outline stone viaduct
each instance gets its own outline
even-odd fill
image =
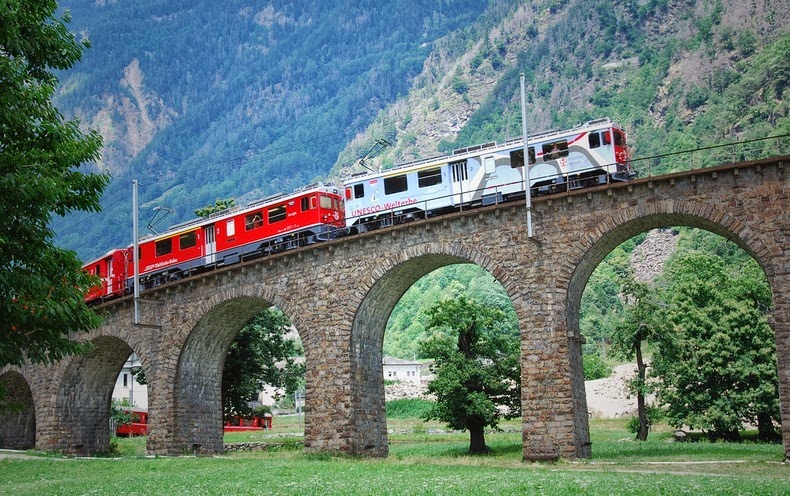
[[[387,456],[388,450],[382,370],[382,343],[388,316],[404,292],[423,275],[448,264],[473,263],[485,268],[502,284],[514,305],[521,331],[523,456],[527,459],[590,456],[591,450],[583,376],[578,314],[582,292],[593,269],[616,245],[645,230],[668,226],[693,226],[720,234],[749,252],[764,270],[772,289],[775,308],[772,323],[776,336],[785,453],[790,456],[790,252],[787,241],[790,213],[784,156],[638,180],[534,199],[534,238],[526,236],[524,203],[489,206],[350,237],[212,271],[145,292],[140,327],[132,324],[133,305],[129,297],[103,305],[104,324],[86,336],[96,347],[89,355],[71,357],[49,367],[0,368],[0,377],[14,399],[27,407],[23,412],[0,415],[0,447],[91,453],[109,448],[108,412],[114,381],[132,350],[140,357],[148,381],[150,422],[147,449],[150,454],[218,453],[223,450],[221,378],[225,354],[243,324],[259,311],[274,304],[284,311],[298,329],[305,349],[307,369],[305,445],[307,451],[337,451],[366,456]]]

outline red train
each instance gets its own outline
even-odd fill
[[[288,195],[276,195],[251,203],[244,207],[235,207],[195,220],[171,227],[167,232],[141,239],[139,243],[139,274],[142,288],[149,288],[204,270],[327,240],[345,228],[343,201],[337,189],[323,186],[312,186]],[[99,277],[101,282],[89,290],[86,301],[92,303],[127,294],[133,290],[133,246],[112,250],[102,257],[84,265],[85,270]]]
[[[289,195],[278,195],[175,226],[163,234],[144,238],[139,243],[139,272],[142,289],[149,288],[205,270],[310,244],[351,233],[357,233],[467,208],[516,200],[525,196],[527,174],[525,166],[529,168],[529,187],[533,195],[548,194],[632,179],[637,173],[632,169],[625,132],[607,117],[587,122],[570,129],[531,135],[528,141],[528,160],[524,160],[523,139],[515,139],[502,144],[492,143],[457,150],[451,154],[408,163],[380,172],[353,175],[341,185],[345,199],[335,187],[313,185]],[[110,251],[104,256],[85,265],[85,270],[100,277],[101,283],[90,290],[85,300],[92,303],[127,294],[133,290],[132,247]]]

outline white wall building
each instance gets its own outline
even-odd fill
[[[136,355],[132,353],[124,365],[116,380],[115,386],[111,399],[121,401],[125,399],[129,402],[130,406],[146,409],[148,408],[148,395],[147,386],[140,384],[134,379],[133,374],[141,368],[141,363]]]
[[[421,385],[421,366],[420,362],[400,359],[392,357],[383,357],[383,374],[384,380],[395,380],[405,382],[411,382],[417,385]]]

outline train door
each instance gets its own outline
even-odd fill
[[[216,262],[216,246],[215,229],[214,224],[212,224],[204,227],[204,237],[205,243],[204,256],[204,260],[205,264],[212,264]]]
[[[452,203],[456,206],[462,204],[464,200],[464,194],[469,188],[468,184],[469,178],[469,168],[466,160],[455,162],[449,164],[451,172],[453,197]]]

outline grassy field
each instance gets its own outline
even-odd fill
[[[592,421],[593,457],[588,460],[525,464],[521,459],[519,423],[503,424],[504,432],[487,434],[487,442],[494,452],[487,456],[467,456],[468,433],[445,433],[443,425],[412,419],[390,419],[390,456],[385,459],[358,459],[344,456],[310,455],[302,452],[299,426],[295,418],[277,417],[274,430],[226,434],[226,443],[261,442],[273,443],[267,451],[234,453],[216,457],[144,458],[145,438],[119,439],[114,458],[70,459],[49,454],[27,453],[33,457],[0,460],[0,493],[17,496],[49,494],[56,495],[108,494],[137,495],[238,495],[249,494],[284,495],[332,494],[343,495],[376,495],[587,494],[717,494],[790,494],[790,466],[782,463],[783,449],[780,444],[742,443],[670,443],[670,429],[660,426],[645,443],[634,442],[623,421]]]

